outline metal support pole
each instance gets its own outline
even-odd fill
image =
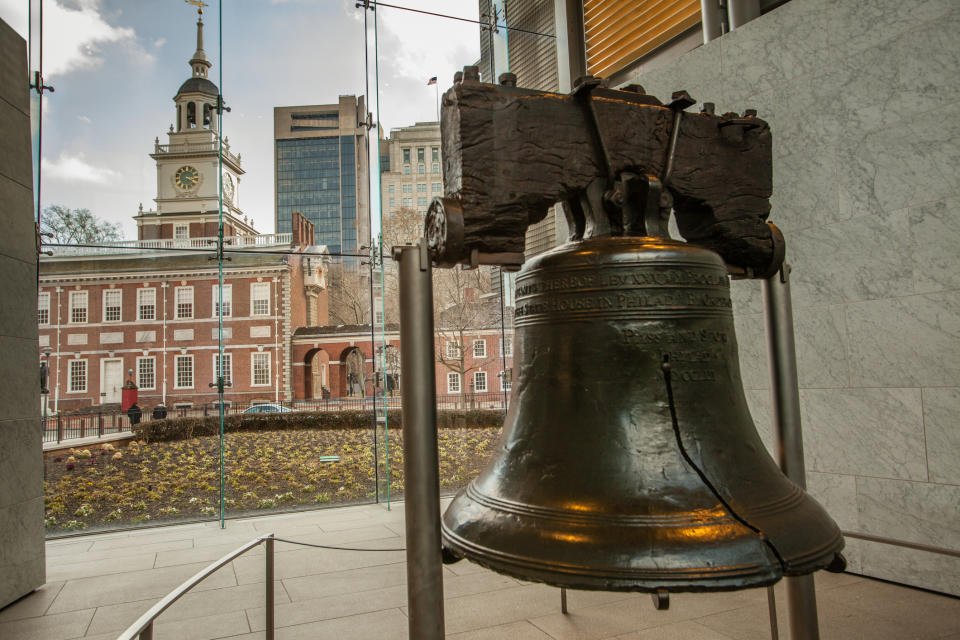
[[[559,91],[563,93],[571,92],[575,81],[587,74],[585,48],[583,9],[582,0],[554,0],[554,10]]]
[[[274,535],[270,534],[265,541],[265,554],[266,558],[265,571],[266,579],[265,606],[266,620],[265,624],[266,640],[274,640],[275,634],[275,598],[274,581],[275,577],[274,548],[275,544]]]
[[[773,586],[766,587],[768,606],[768,610],[769,622],[771,630],[771,640],[779,640],[778,620],[777,618],[775,592]]]
[[[439,478],[436,412],[432,286],[432,271],[425,241],[421,239],[416,246],[394,247],[393,256],[399,263],[400,338],[402,377],[402,396],[405,485],[405,517],[409,639],[414,640],[443,640],[445,627],[444,619],[439,498]]]
[[[148,626],[144,628],[139,635],[139,640],[153,640],[153,624],[151,621]]]
[[[718,0],[701,0],[701,9],[703,38],[705,44],[723,35],[720,8]]]
[[[564,615],[568,613],[566,588],[561,587],[561,611]]]
[[[760,16],[759,0],[728,0],[727,7],[727,11],[729,18],[729,26],[731,31],[736,29],[742,26],[748,22]]]
[[[763,292],[766,332],[770,362],[773,425],[776,457],[781,469],[787,477],[799,486],[805,489],[805,477],[802,434],[792,310],[789,283],[790,266],[785,262],[779,273],[763,281]],[[786,578],[790,636],[791,640],[819,640],[818,620],[813,575]]]

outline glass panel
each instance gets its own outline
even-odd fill
[[[391,246],[414,243],[423,233],[423,220],[431,199],[444,195],[439,108],[442,92],[449,87],[455,72],[481,59],[478,6],[476,2],[452,2],[431,6],[410,2],[407,9],[378,5],[375,15],[378,34],[378,112],[381,128],[379,184],[383,254],[389,257]],[[435,312],[436,395],[438,406],[441,492],[450,493],[464,486],[483,467],[500,434],[508,395],[501,389],[502,372],[512,367],[512,358],[504,358],[502,348],[504,319],[511,310],[502,308],[499,270],[482,266],[476,270],[435,269],[433,289]],[[385,355],[396,344],[389,323],[398,321],[397,265],[388,258],[382,265],[382,300],[386,329],[380,349]],[[402,437],[391,432],[392,497],[402,494],[402,469],[393,462],[402,460]],[[431,34],[429,38],[410,38],[410,34]],[[452,17],[428,14],[421,9],[442,13]],[[380,367],[389,373],[387,362]]]

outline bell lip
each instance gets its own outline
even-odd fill
[[[571,241],[540,254],[527,261],[520,276],[558,261],[569,262],[577,258],[586,259],[590,255],[603,255],[603,263],[618,263],[626,261],[638,264],[660,264],[673,259],[681,260],[685,266],[692,266],[691,262],[697,263],[702,267],[714,267],[726,274],[727,267],[720,255],[713,251],[704,247],[668,238],[648,236],[603,236]],[[593,265],[597,262],[587,260]],[[612,246],[614,253],[609,252]],[[642,256],[642,260],[635,259]]]
[[[705,571],[701,569],[678,570],[674,568],[662,571],[644,570],[619,570],[621,577],[587,571],[557,570],[557,565],[550,565],[530,559],[485,549],[483,553],[479,552],[480,547],[472,544],[442,525],[441,530],[443,546],[456,555],[493,571],[526,581],[543,583],[551,586],[581,590],[636,592],[656,592],[663,589],[672,592],[698,592],[731,591],[768,586],[776,583],[785,575],[774,557],[769,564],[756,564],[749,568],[742,566],[732,567],[717,571]]]

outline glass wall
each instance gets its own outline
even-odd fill
[[[439,114],[441,97],[456,70],[480,60],[482,26],[476,3],[412,3],[406,8],[349,2],[250,4],[189,1],[178,8],[123,0],[75,5],[25,0],[23,14],[8,19],[30,42],[36,218],[44,235],[37,269],[41,364],[50,372],[37,404],[43,417],[48,536],[374,502],[389,506],[404,495],[398,281],[390,248],[418,240],[429,201],[445,194]],[[436,397],[439,411],[441,484],[445,494],[465,486],[496,446],[509,398],[512,364],[511,296],[498,269],[435,270]]]

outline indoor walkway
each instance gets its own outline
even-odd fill
[[[77,638],[111,640],[160,598],[209,563],[255,537],[269,532],[303,542],[371,548],[394,548],[403,545],[403,503],[394,503],[392,511],[377,505],[328,509],[298,514],[229,521],[223,531],[214,524],[181,525],[129,533],[96,535],[47,543],[48,585],[0,612],[0,637],[4,640],[67,640]],[[455,639],[526,640],[617,638],[624,640],[757,640],[770,638],[765,590],[712,594],[673,594],[669,611],[655,611],[649,595],[599,592],[569,592],[569,615],[561,614],[559,589],[520,582],[463,562],[444,568],[447,636]],[[314,638],[391,640],[407,638],[404,553],[321,550],[276,543],[277,640]],[[821,635],[824,640],[855,640],[960,639],[960,600],[847,574],[833,575],[817,574]],[[263,638],[264,558],[262,545],[210,578],[157,619],[156,639]],[[781,637],[787,639],[783,588],[778,586]]]

